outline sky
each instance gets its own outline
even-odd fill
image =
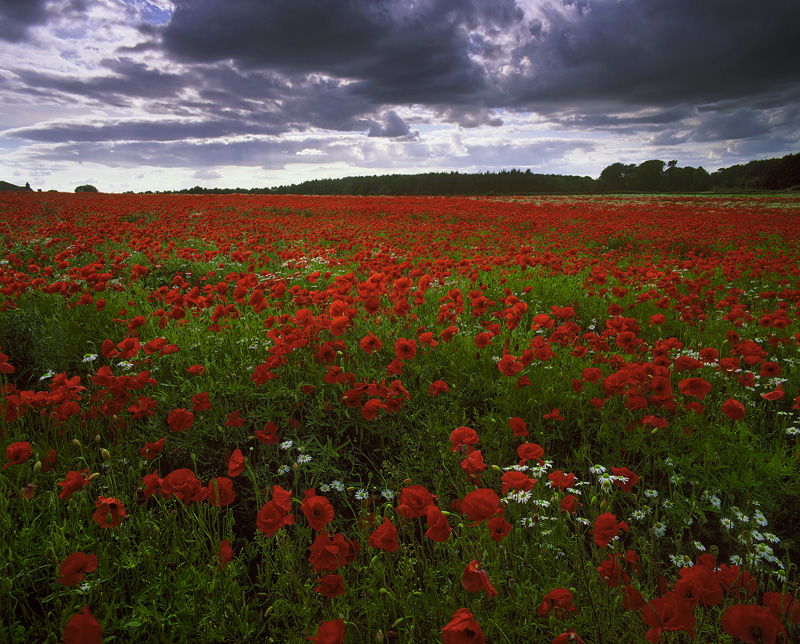
[[[479,172],[518,168],[538,173],[598,176],[606,165],[660,159],[712,170],[753,160],[800,152],[800,2],[794,0],[163,0],[0,0],[0,179],[36,189],[69,191],[88,182],[104,192],[182,189],[192,187],[273,187],[318,178],[440,171]]]

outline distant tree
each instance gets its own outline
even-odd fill
[[[631,189],[641,191],[657,191],[661,189],[661,182],[664,170],[665,163],[661,160],[649,160],[643,162],[630,173],[631,181]]]
[[[616,162],[606,167],[600,174],[598,181],[598,187],[604,191],[616,191],[630,189],[629,184],[630,173],[636,168],[635,164],[627,165],[620,162]]]
[[[94,193],[98,192],[98,190],[95,186],[87,184],[86,185],[82,185],[75,188],[75,192],[77,193],[82,192],[94,192]]]

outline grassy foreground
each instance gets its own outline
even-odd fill
[[[800,640],[798,579],[800,508],[800,327],[799,200],[786,198],[346,198],[3,194],[0,199],[0,435],[6,458],[0,477],[0,642],[443,642],[790,642]]]

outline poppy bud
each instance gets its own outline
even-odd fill
[[[607,499],[603,499],[600,505],[601,509],[605,509],[606,508],[608,504],[608,500]]]
[[[341,613],[340,613],[338,617],[339,619],[344,621],[345,619],[345,615]]]
[[[498,465],[494,464],[490,467],[494,470],[497,471],[502,471],[501,469]]]
[[[108,450],[104,448],[100,450],[100,454],[102,459],[104,462],[108,462],[110,459],[110,454]]]
[[[405,617],[400,617],[392,624],[392,628],[396,628],[398,626],[404,621]]]
[[[96,472],[94,473],[92,473],[88,478],[89,481],[93,481],[100,477],[100,474]]]
[[[377,643],[379,644],[383,644],[384,640],[385,640],[383,632],[379,629],[376,634],[375,638]]]
[[[100,438],[99,434],[97,435],[95,435],[94,439],[96,444],[98,444],[101,442],[101,438]]]
[[[81,447],[81,444],[79,440],[78,439],[74,439],[73,438],[72,443],[75,447]]]
[[[42,462],[41,461],[37,461],[34,465],[34,472],[38,472],[40,471],[42,466]]]

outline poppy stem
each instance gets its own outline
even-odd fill
[[[583,581],[586,591],[586,596],[589,600],[589,602],[594,618],[596,633],[596,638],[597,644],[602,644],[601,628],[600,627],[599,620],[594,602],[592,599],[592,594],[589,588],[588,580],[586,576],[585,568],[585,564],[583,556],[582,545],[580,542],[580,533],[576,531],[576,548],[580,562],[579,566],[581,578]]]

